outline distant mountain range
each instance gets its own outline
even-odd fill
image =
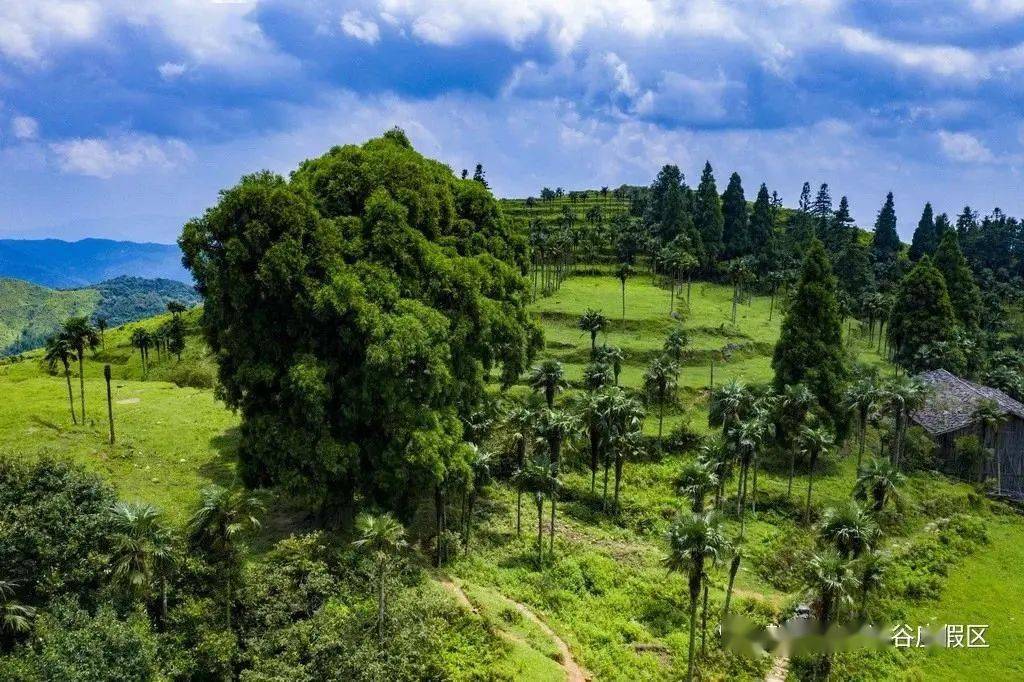
[[[66,319],[73,316],[105,317],[111,327],[165,312],[168,301],[175,300],[190,306],[200,303],[200,297],[191,285],[168,279],[146,279],[135,277],[117,277],[86,288],[70,289],[52,289],[18,279],[0,278],[0,356],[13,354],[41,346],[47,337]]]
[[[190,284],[193,279],[181,263],[181,253],[177,245],[132,242],[90,238],[72,242],[55,239],[32,240],[0,239],[0,276],[18,279],[53,288],[70,288],[83,287],[122,276],[169,279]]]

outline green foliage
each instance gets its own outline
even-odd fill
[[[748,222],[748,210],[739,174],[734,172],[731,176],[727,187],[722,197],[723,229],[723,245],[721,257],[725,259],[730,259],[745,256],[750,252],[752,247],[750,229]]]
[[[933,255],[938,244],[933,217],[933,210],[930,203],[926,203],[921,217],[913,235],[908,257],[913,261],[918,261],[924,256],[929,256]]]
[[[695,192],[693,218],[696,230],[701,237],[703,264],[707,267],[716,262],[719,253],[722,249],[724,222],[721,199],[717,190],[711,164],[707,161],[702,173],[700,184]]]
[[[875,262],[887,267],[895,260],[903,247],[896,229],[896,216],[894,207],[893,194],[889,191],[883,206],[880,210],[875,223],[871,247]]]
[[[964,360],[962,353],[954,346],[957,323],[943,276],[932,264],[930,258],[924,256],[899,285],[889,319],[888,334],[897,361],[913,372],[939,368],[944,368],[954,373],[962,371]],[[940,347],[939,344],[946,344],[944,352],[929,357],[918,353],[925,346]]]
[[[934,265],[942,273],[955,315],[965,330],[976,334],[980,328],[982,309],[981,293],[968,264],[960,248],[956,233],[951,231],[942,238],[934,257]]]
[[[774,385],[777,392],[781,392],[787,385],[804,384],[817,399],[821,411],[833,429],[842,434],[849,422],[842,407],[842,390],[849,373],[842,347],[841,318],[836,297],[836,284],[827,255],[822,244],[815,239],[808,250],[793,300],[784,320],[780,336],[774,352],[772,365],[775,372]]]
[[[250,175],[222,194],[220,203],[186,226],[179,242],[205,300],[203,326],[207,341],[218,358],[222,396],[242,413],[241,471],[248,484],[278,483],[349,512],[357,493],[408,515],[408,490],[428,490],[465,465],[460,420],[475,411],[483,398],[485,372],[497,367],[509,384],[527,367],[539,337],[526,312],[526,282],[521,276],[523,249],[484,183],[456,179],[447,167],[423,157],[392,135],[357,146],[336,147],[321,157],[305,161],[288,181],[268,173]]]

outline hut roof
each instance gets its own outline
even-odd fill
[[[912,419],[932,435],[938,435],[962,429],[976,422],[975,413],[981,403],[986,400],[994,401],[1004,414],[1010,414],[1024,420],[1024,405],[997,389],[973,383],[955,376],[942,368],[920,374],[916,377],[931,389],[925,403],[924,407],[911,415]]]

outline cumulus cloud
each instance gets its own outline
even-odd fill
[[[38,137],[39,129],[38,121],[31,117],[27,116],[14,116],[11,121],[11,130],[14,137],[20,140],[31,140]]]
[[[937,133],[942,151],[949,158],[955,161],[966,163],[989,163],[995,160],[994,154],[983,142],[973,135],[963,132],[953,132],[942,130]]]
[[[57,158],[59,168],[64,172],[106,179],[117,175],[130,174],[144,168],[172,168],[192,158],[192,150],[182,141],[135,134],[125,134],[107,138],[77,138],[53,143],[49,146]]]
[[[165,81],[171,81],[176,79],[181,76],[186,72],[187,68],[184,63],[169,62],[165,62],[157,67],[158,72]]]
[[[371,45],[376,44],[380,38],[380,33],[379,26],[373,20],[363,16],[359,11],[354,10],[346,12],[342,16],[340,22],[341,27],[344,33],[356,39]]]
[[[21,63],[38,64],[42,62],[48,49],[55,44],[84,41],[96,36],[101,26],[101,11],[94,2],[39,0],[31,2],[10,2],[0,3],[0,54]]]
[[[899,42],[878,37],[861,29],[845,27],[839,30],[838,34],[841,44],[852,52],[880,57],[914,69],[920,69],[941,76],[955,76],[967,78],[980,78],[988,75],[988,67],[977,55],[965,49],[953,46],[939,45],[923,45]]]

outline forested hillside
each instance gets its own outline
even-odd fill
[[[154,315],[165,311],[169,302],[178,301],[190,307],[201,300],[194,288],[179,281],[163,279],[146,279],[135,277],[118,277],[86,288],[78,289],[51,289],[15,279],[0,278],[0,355],[12,354],[41,346],[46,337],[53,333],[63,321],[70,317],[82,316],[103,321],[104,325],[115,326]]]

